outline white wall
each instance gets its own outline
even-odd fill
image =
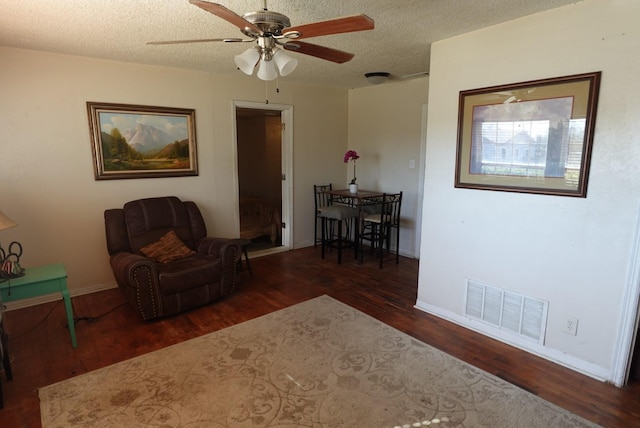
[[[197,202],[203,212],[211,236],[238,236],[236,162],[233,100],[265,102],[265,83],[253,77],[220,75],[0,47],[0,180],[0,210],[18,223],[18,227],[0,232],[1,243],[19,240],[24,246],[23,265],[27,267],[56,262],[63,262],[68,270],[70,291],[113,285],[105,241],[103,211],[137,198],[170,195]],[[195,108],[199,177],[190,177],[94,181],[86,101]],[[281,78],[280,94],[276,94],[274,82],[269,85],[269,101],[274,104],[294,105],[294,222],[293,247],[313,244],[313,183],[326,180],[343,181],[344,169],[341,158],[347,145],[347,91],[342,89],[289,84]]]
[[[640,45],[640,2],[633,0],[587,0],[576,4],[527,17],[436,43],[432,48],[423,226],[418,301],[419,307],[473,328],[479,328],[506,341],[506,337],[473,324],[463,316],[465,280],[469,278],[550,301],[545,346],[524,346],[539,354],[597,378],[611,379],[614,368],[615,350],[620,331],[624,292],[631,287],[628,276],[640,198],[640,181],[637,173],[640,160],[640,109],[638,76]],[[602,70],[602,77],[587,199],[453,188],[459,90]],[[566,314],[579,317],[578,335],[570,336],[560,330]]]
[[[421,150],[423,125],[422,114],[423,105],[427,103],[429,84],[429,79],[425,77],[417,79],[393,82],[351,90],[349,94],[349,148],[357,151],[360,157],[357,161],[356,171],[358,184],[361,189],[395,192],[403,191],[403,200],[401,210],[400,254],[416,258],[416,235],[418,212],[421,195],[419,191],[421,176]],[[353,178],[353,166],[351,161],[347,167],[347,173],[344,181],[336,184],[343,188]],[[413,167],[409,164],[413,160]]]

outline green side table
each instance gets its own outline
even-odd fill
[[[7,302],[36,297],[56,293],[61,293],[65,307],[72,346],[73,348],[77,348],[77,343],[74,322],[73,311],[66,281],[67,275],[63,264],[58,263],[39,267],[27,268],[24,276],[8,280],[0,283],[0,301]]]

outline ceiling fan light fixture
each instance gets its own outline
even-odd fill
[[[283,45],[285,49],[340,64],[351,60],[354,54],[327,47],[304,42],[291,43],[291,40],[370,30],[374,30],[374,20],[363,14],[336,18],[292,27],[290,20],[285,14],[267,10],[267,0],[263,0],[262,10],[240,15],[220,4],[209,1],[197,0],[189,0],[190,3],[224,20],[238,28],[240,32],[251,39],[232,38],[163,41],[147,43],[152,45],[161,44],[174,44],[204,42],[257,42],[255,47],[233,57],[237,68],[250,77],[258,66],[257,77],[265,81],[277,79],[278,75],[287,76],[296,69],[298,62],[276,46]]]
[[[258,71],[257,73],[257,77],[262,80],[267,81],[273,80],[277,78],[277,74],[276,67],[273,60],[268,61],[261,59],[259,63]]]
[[[252,75],[255,67],[257,63],[260,59],[260,54],[256,48],[250,48],[241,54],[234,57],[234,60],[238,68],[244,73],[248,75]]]
[[[297,66],[298,61],[282,50],[278,49],[273,55],[273,59],[276,65],[281,76],[286,76],[293,72]]]
[[[390,73],[386,72],[368,72],[370,73],[365,73],[364,75],[368,82],[372,84],[380,84],[386,82],[390,75]]]

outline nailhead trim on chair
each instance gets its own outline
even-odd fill
[[[237,269],[238,245],[229,245],[225,251],[233,251],[232,263],[232,269],[228,269],[225,265],[226,260],[222,257],[223,265],[223,275],[221,283],[221,295],[225,295],[230,294],[234,291],[236,283],[237,275]]]
[[[158,316],[158,310],[156,304],[155,296],[151,282],[151,273],[148,267],[144,266],[144,268],[147,272],[148,283],[149,293],[148,293],[151,298],[152,306],[152,316],[150,317],[145,313],[144,308],[142,304],[141,293],[140,294],[142,283],[141,285],[138,278],[137,269],[135,271],[133,280],[137,284],[136,291],[136,298],[138,305],[139,312],[143,319],[147,320]]]

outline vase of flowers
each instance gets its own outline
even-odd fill
[[[353,178],[349,184],[349,189],[351,193],[357,193],[358,187],[356,180],[356,160],[360,158],[356,151],[352,150],[348,150],[344,156],[344,163],[349,163],[351,160],[353,163],[353,171],[354,169]]]

